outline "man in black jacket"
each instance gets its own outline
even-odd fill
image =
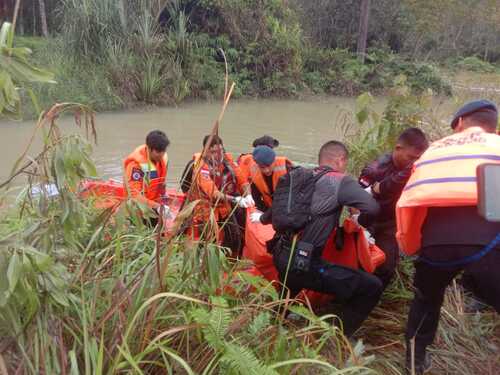
[[[290,290],[292,295],[296,295],[302,288],[335,295],[335,301],[341,304],[341,310],[335,312],[342,321],[345,334],[350,335],[356,331],[379,301],[382,291],[382,285],[378,278],[363,271],[355,270],[326,262],[321,257],[324,245],[332,232],[338,225],[343,206],[356,207],[360,212],[358,219],[359,225],[368,226],[379,213],[379,205],[354,179],[344,174],[347,165],[348,151],[342,143],[335,141],[329,141],[322,146],[319,153],[319,166],[314,173],[326,173],[317,180],[312,198],[311,209],[312,221],[307,224],[299,238],[313,245],[311,264],[309,271],[302,271],[291,269],[287,272],[287,266],[289,262],[291,244],[286,241],[279,241],[273,252],[273,261],[279,272],[280,279]]]
[[[413,164],[423,153],[428,147],[428,142],[424,133],[419,128],[408,128],[399,135],[395,148],[391,153],[385,154],[371,163],[363,169],[359,178],[359,182],[363,188],[369,190],[380,205],[381,211],[370,229],[375,239],[375,243],[386,253],[386,262],[377,269],[376,274],[381,280],[385,289],[392,279],[399,259],[399,250],[396,239],[396,231],[395,208],[397,202],[410,175]]]

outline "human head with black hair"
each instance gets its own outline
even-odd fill
[[[488,100],[483,99],[481,100],[475,100],[467,103],[456,112],[452,121],[451,126],[454,132],[460,132],[468,128],[478,126],[482,128],[487,132],[492,133],[496,132],[498,125],[498,110],[495,104]]]
[[[348,151],[346,147],[342,142],[331,140],[322,145],[319,152],[318,158],[318,162],[320,166],[327,166],[333,169],[338,172],[344,173],[346,171],[348,160]]]
[[[210,143],[207,148],[205,155],[205,159],[213,163],[218,163],[222,162],[224,155],[224,151],[223,142],[221,138],[216,134],[212,135],[206,135],[203,139],[202,143],[204,148],[206,147],[209,140],[210,140]]]
[[[169,146],[170,142],[168,138],[164,132],[160,130],[154,130],[149,132],[146,138],[146,143],[149,153],[149,157],[152,162],[158,162],[162,160],[166,152],[167,147]]]
[[[260,146],[267,146],[271,148],[275,148],[279,146],[279,141],[271,136],[267,135],[264,135],[264,136],[257,138],[253,141],[252,145],[254,148]]]
[[[413,164],[425,151],[429,145],[428,141],[424,133],[419,128],[411,127],[403,131],[399,136],[392,154],[393,164],[399,169],[403,169]]]

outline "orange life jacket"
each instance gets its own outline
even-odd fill
[[[251,153],[246,153],[248,154],[241,154],[238,158],[237,162],[238,166],[240,169],[242,174],[247,181],[250,182],[251,168],[256,164]]]
[[[132,197],[151,206],[159,202],[165,194],[165,184],[167,176],[168,155],[165,153],[164,159],[157,163],[152,163],[149,158],[149,153],[146,145],[141,145],[134,150],[124,161],[124,183],[125,191]]]
[[[210,211],[216,196],[216,192],[222,192],[225,194],[234,195],[238,193],[243,181],[241,174],[234,162],[232,156],[228,153],[224,153],[224,161],[220,166],[219,170],[215,171],[204,160],[200,160],[201,154],[197,153],[193,155],[195,172],[198,163],[202,163],[197,177],[193,174],[193,179],[192,183],[196,184],[198,188],[192,189],[189,199],[190,201],[201,200],[195,208],[194,219],[195,222],[206,222],[210,217]],[[231,205],[226,200],[219,200],[215,207],[215,212],[216,220],[227,217],[231,211]]]
[[[261,171],[255,162],[251,167],[250,182],[255,185],[262,195],[264,202],[267,207],[271,207],[272,203],[272,192],[269,191],[269,188]],[[272,183],[273,191],[275,190],[278,182],[279,178],[287,173],[287,165],[291,164],[286,157],[276,157],[272,165]]]
[[[484,163],[500,163],[500,136],[485,132],[481,127],[473,127],[434,142],[415,164],[413,172],[401,195],[396,207],[397,231],[397,238],[400,250],[409,255],[416,253],[420,249],[421,239],[421,229],[426,217],[428,207],[440,207],[473,206],[477,204],[476,167]]]

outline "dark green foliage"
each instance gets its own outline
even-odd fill
[[[234,93],[235,97],[248,96],[299,97],[310,94],[345,95],[357,95],[368,90],[377,94],[385,94],[394,84],[394,78],[400,75],[407,76],[407,85],[417,93],[430,87],[435,93],[450,94],[450,88],[440,77],[436,69],[430,64],[416,62],[403,56],[392,53],[385,43],[372,42],[364,64],[360,63],[353,52],[353,43],[339,33],[311,34],[309,20],[303,12],[309,9],[304,3],[298,7],[280,0],[175,0],[167,3],[161,27],[157,21],[159,13],[158,2],[153,0],[89,0],[85,1],[65,0],[59,6],[60,27],[61,33],[53,40],[43,42],[33,38],[20,41],[32,47],[43,65],[48,65],[55,71],[58,85],[40,90],[43,106],[56,101],[76,100],[93,105],[97,109],[120,108],[138,102],[152,104],[167,104],[178,103],[188,98],[209,98],[220,97],[224,89],[225,67],[222,50],[227,58],[229,76],[236,84]],[[323,12],[319,24],[326,22],[331,16],[335,20],[333,28],[346,27],[355,30],[355,21],[345,24],[345,12],[356,16],[358,2],[330,2],[320,1],[315,12]],[[397,8],[391,5],[387,10],[395,14]],[[376,17],[382,16],[375,8]],[[380,30],[387,35],[391,32]]]

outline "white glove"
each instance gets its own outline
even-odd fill
[[[166,205],[160,205],[156,210],[159,216],[162,215],[164,220],[167,220],[172,218],[170,207]]]
[[[363,231],[366,239],[369,244],[373,245],[375,244],[375,240],[374,238],[368,230],[364,229]]]
[[[239,207],[246,208],[246,203],[245,198],[240,196],[237,196],[232,198],[233,203],[237,204]]]
[[[251,195],[248,195],[244,197],[238,196],[233,198],[233,202],[237,204],[239,207],[246,208],[251,207],[256,204],[255,203]]]
[[[360,227],[360,225],[358,221],[359,215],[360,214],[354,214],[350,216],[351,220],[354,222],[357,227]]]
[[[369,186],[363,190],[365,190],[365,191],[371,195],[373,195],[372,187],[370,186]]]
[[[246,203],[246,207],[251,207],[255,206],[255,203],[253,198],[251,194],[247,195],[244,199]]]
[[[250,214],[250,221],[253,223],[260,223],[260,219],[264,213],[257,211]]]

